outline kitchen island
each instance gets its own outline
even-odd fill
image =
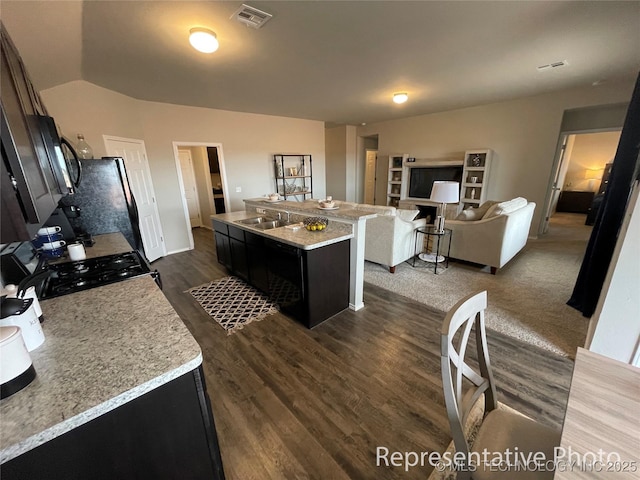
[[[268,295],[272,301],[278,304],[281,310],[311,328],[349,307],[349,261],[350,249],[349,240],[353,238],[351,225],[340,222],[331,222],[321,231],[307,231],[300,223],[302,216],[288,215],[282,221],[290,224],[269,228],[259,228],[271,222],[254,223],[250,220],[260,214],[242,211],[211,216],[218,260],[231,273]]]
[[[42,301],[41,306],[47,321],[43,324],[45,343],[30,354],[38,377],[29,386],[0,402],[0,467],[3,479],[24,478],[70,479],[101,478],[224,478],[212,416],[201,367],[202,357],[200,347],[150,276],[149,275]]]
[[[245,209],[247,214],[255,214],[260,210],[265,210],[273,212],[287,212],[307,216],[321,216],[329,218],[331,222],[335,221],[349,226],[351,230],[349,268],[349,307],[353,310],[358,310],[364,307],[363,296],[364,272],[364,259],[365,241],[366,219],[377,217],[377,212],[363,208],[342,207],[332,210],[320,209],[317,200],[308,200],[304,202],[287,201],[271,202],[265,198],[245,199]],[[280,228],[274,230],[284,230]]]

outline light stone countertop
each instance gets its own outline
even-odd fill
[[[364,219],[376,217],[379,213],[374,210],[368,210],[364,208],[355,209],[351,207],[342,206],[336,209],[327,210],[319,208],[317,200],[300,202],[284,200],[277,202],[270,202],[263,198],[256,199],[244,199],[245,207],[258,208],[263,208],[271,210],[294,212],[309,216],[321,216],[349,222],[354,222]]]
[[[0,464],[5,462],[124,404],[198,367],[203,362],[200,347],[168,301],[150,276],[145,276],[42,301],[41,306],[46,319],[42,325],[45,336],[44,344],[30,353],[37,375],[35,380],[22,390],[0,402]]]
[[[280,227],[264,230],[253,227],[250,225],[245,225],[237,222],[244,219],[255,217],[261,215],[254,212],[246,211],[239,211],[223,214],[212,215],[210,219],[220,221],[265,237],[278,241],[306,250],[311,250],[342,241],[350,239],[354,237],[352,224],[347,223],[330,219],[326,229],[319,231],[309,231],[302,227],[298,230],[294,230],[286,227]],[[290,215],[293,222],[301,221],[303,216]],[[325,216],[323,215],[312,215],[315,216]]]

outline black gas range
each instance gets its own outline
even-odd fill
[[[160,273],[156,270],[152,270],[146,259],[137,251],[129,252],[87,259],[86,260],[48,265],[49,276],[43,282],[40,298],[43,299],[55,297],[101,286],[149,274],[161,288]]]

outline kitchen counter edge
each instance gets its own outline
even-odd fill
[[[0,403],[0,415],[4,416],[25,417],[14,422],[27,426],[34,415],[44,415],[46,418],[33,423],[47,424],[39,432],[34,433],[22,428],[19,434],[6,426],[6,417],[0,421],[3,427],[2,443],[13,442],[0,450],[0,465],[57,437],[66,433],[195,369],[202,364],[202,354],[201,349],[171,305],[149,276],[137,279],[133,279],[44,301],[40,304],[47,319],[43,326],[45,337],[44,348],[49,343],[52,351],[31,352],[33,363],[37,373],[36,381],[45,383],[56,381],[56,376],[61,376],[68,380],[69,375],[66,371],[58,373],[65,368],[59,368],[53,373],[48,373],[49,363],[59,362],[60,339],[56,337],[56,328],[50,326],[54,322],[62,322],[59,311],[63,308],[59,305],[62,301],[72,302],[80,296],[103,296],[111,299],[114,291],[119,291],[120,295],[136,295],[134,284],[138,283],[140,288],[148,290],[153,289],[158,290],[150,295],[156,299],[167,303],[157,307],[160,313],[168,324],[169,329],[181,344],[175,346],[183,351],[180,359],[169,367],[156,365],[168,361],[160,358],[150,366],[144,366],[152,373],[142,372],[138,376],[145,376],[145,380],[131,387],[132,382],[128,385],[121,385],[127,380],[122,380],[114,386],[106,389],[121,390],[116,394],[100,393],[104,398],[82,411],[64,418],[70,407],[63,408],[56,404],[51,412],[41,413],[48,399],[47,395],[54,397],[52,402],[58,399],[56,395],[48,392],[45,384],[29,391],[31,384]],[[121,339],[98,338],[98,344],[110,341],[116,345]],[[99,300],[92,301],[93,311],[101,311]],[[66,333],[74,328],[62,324],[58,329]],[[69,385],[69,389],[75,391],[81,390],[77,384]],[[43,396],[39,401],[29,397],[39,394]],[[148,327],[152,330],[158,325],[151,322]],[[68,403],[79,402],[74,398],[68,398]],[[6,438],[25,434],[25,438]],[[138,347],[139,338],[132,343]],[[76,312],[70,316],[78,316],[77,304]],[[105,316],[105,312],[102,308],[101,316]],[[61,422],[56,420],[62,416]]]

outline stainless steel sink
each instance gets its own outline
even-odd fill
[[[286,224],[287,223],[281,220],[266,220],[262,222],[252,225],[256,228],[264,230],[285,226]]]
[[[247,225],[251,225],[260,224],[266,221],[272,220],[265,217],[251,217],[253,218],[249,218],[237,221],[239,223]]]
[[[253,217],[237,221],[238,223],[246,225],[251,226],[258,229],[265,230],[271,229],[287,225],[286,222],[282,220],[273,219],[266,217]]]

